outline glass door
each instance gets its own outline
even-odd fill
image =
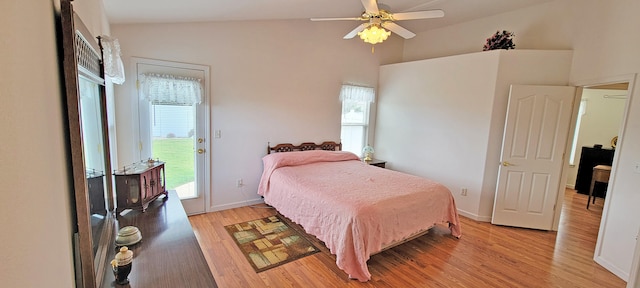
[[[209,191],[208,170],[210,166],[208,154],[208,83],[208,67],[204,66],[139,58],[134,58],[136,65],[140,123],[139,128],[141,161],[149,158],[165,162],[165,178],[167,190],[175,190],[181,201],[188,215],[206,212],[207,191]],[[193,89],[202,89],[201,98],[197,101],[190,98]],[[150,81],[157,81],[156,87],[149,87]],[[197,88],[190,86],[195,83],[202,85]]]
[[[198,197],[196,189],[196,155],[192,152],[196,150],[195,127],[197,122],[195,106],[163,104],[151,104],[151,151],[153,159],[159,159],[165,162],[166,189],[176,191],[180,199],[190,199]]]

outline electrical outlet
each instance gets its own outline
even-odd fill
[[[243,185],[243,179],[241,178],[237,180],[236,184],[237,188],[239,188],[243,187],[244,183]]]
[[[461,195],[463,196],[467,196],[467,192],[468,192],[467,188],[462,188],[461,191]]]

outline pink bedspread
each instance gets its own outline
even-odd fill
[[[371,277],[366,263],[370,256],[384,247],[432,227],[436,224],[448,222],[453,236],[460,237],[461,233],[458,216],[453,197],[448,189],[439,183],[427,179],[368,165],[358,160],[357,156],[348,152],[314,150],[316,151],[277,153],[268,155],[263,158],[264,170],[257,194],[263,195],[266,203],[274,207],[283,215],[304,227],[307,233],[314,235],[324,243],[336,257],[336,264],[353,278],[367,282]]]

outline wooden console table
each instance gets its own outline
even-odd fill
[[[142,241],[129,247],[134,253],[132,272],[129,276],[130,283],[126,285],[116,285],[110,264],[105,270],[102,287],[152,287],[156,288],[193,287],[217,287],[211,272],[193,231],[187,216],[175,191],[171,190],[168,197],[161,197],[150,203],[145,213],[139,210],[131,210],[123,216],[117,215],[116,228],[116,234],[120,227],[137,226],[142,235]],[[108,259],[113,259],[117,250],[114,243],[114,249],[107,254]]]
[[[128,169],[124,169],[114,172],[115,177],[117,206],[116,212],[119,213],[125,209],[141,209],[144,213],[150,203],[162,195],[168,196],[165,186],[165,173],[164,162],[149,160],[153,162],[139,163]]]

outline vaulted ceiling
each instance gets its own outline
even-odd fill
[[[111,24],[126,23],[163,23],[186,22],[221,21],[275,20],[304,19],[316,17],[358,17],[364,10],[361,1],[357,0],[200,0],[183,0],[177,1],[161,0],[104,0],[104,4],[107,15]],[[446,13],[443,18],[420,20],[403,21],[402,25],[417,32],[455,24],[514,10],[553,0],[387,0],[379,1],[380,5],[384,5],[392,12],[406,12],[436,9],[442,9]]]

